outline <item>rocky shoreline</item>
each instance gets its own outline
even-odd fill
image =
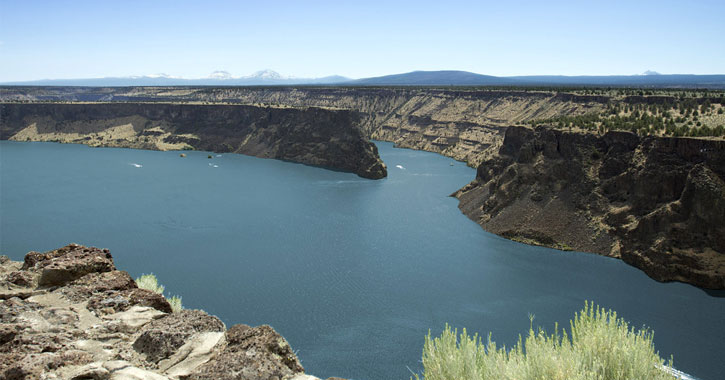
[[[453,195],[461,201],[458,208],[488,231],[513,240],[561,249],[572,249],[618,258],[640,269],[658,281],[679,281],[710,289],[725,289],[725,141],[689,138],[641,137],[629,132],[610,132],[602,136],[589,133],[568,132],[545,127],[533,128],[512,126],[508,128],[498,156],[482,163],[473,182]]]
[[[268,325],[253,327],[241,324],[227,328],[221,320],[200,310],[184,310],[172,313],[171,307],[163,296],[148,290],[140,289],[128,273],[116,269],[109,250],[72,244],[49,252],[29,252],[23,262],[16,262],[3,255],[0,259],[0,380],[35,379],[67,379],[124,380],[141,379],[162,380],[183,379],[320,380],[313,376],[307,375],[288,342]]]
[[[376,146],[368,140],[360,128],[360,117],[355,111],[331,110],[314,107],[297,108],[244,105],[220,105],[149,103],[77,103],[67,104],[45,103],[0,103],[0,138],[19,141],[51,141],[67,143],[78,143],[93,146],[116,147],[156,150],[183,150],[188,149],[249,155],[264,158],[278,159],[350,172],[369,179],[381,179],[387,175],[386,167],[378,155]]]

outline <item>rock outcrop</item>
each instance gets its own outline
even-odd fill
[[[143,379],[160,380],[181,379],[320,380],[313,376],[307,375],[286,340],[268,326],[251,327],[244,325],[236,325],[227,330],[223,322],[201,310],[183,310],[172,314],[168,303],[161,295],[139,288],[129,274],[116,269],[108,250],[72,244],[46,253],[31,252],[26,255],[24,263],[11,261],[5,256],[0,257],[0,371],[0,380],[33,379],[92,379],[115,380]]]
[[[22,141],[52,141],[87,144],[93,146],[106,146],[161,150],[176,150],[189,149],[238,153],[265,158],[273,158],[355,173],[364,178],[379,179],[387,175],[386,167],[379,158],[376,146],[369,141],[359,126],[360,116],[355,111],[325,109],[313,107],[300,108],[241,105],[218,105],[149,103],[75,103],[71,104],[41,103],[32,104],[6,103],[0,105],[0,138]]]
[[[641,269],[657,281],[680,281],[711,289],[725,289],[725,141],[687,138],[640,137],[628,132],[610,132],[602,136],[586,133],[575,133],[546,128],[509,127],[498,156],[480,164],[475,181],[454,194],[460,201],[461,210],[485,229],[510,239],[557,248],[591,252],[619,258]]]

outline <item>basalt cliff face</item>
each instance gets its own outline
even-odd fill
[[[604,109],[610,100],[606,96],[584,95],[551,91],[497,90],[488,89],[393,87],[224,87],[214,88],[172,87],[88,88],[68,87],[0,87],[0,101],[15,102],[156,102],[263,105],[306,108],[311,107],[356,111],[359,116],[359,125],[367,137],[395,143],[398,147],[424,150],[442,154],[467,163],[474,167],[497,153],[507,126],[535,119],[577,115]]]
[[[625,132],[611,132],[601,136],[588,133],[575,133],[546,128],[509,127],[497,156],[479,165],[476,180],[454,194],[460,201],[461,210],[485,229],[505,237],[533,244],[591,252],[619,258],[643,270],[654,279],[661,281],[680,281],[711,289],[725,289],[725,141],[684,138],[641,137]]]
[[[190,149],[238,153],[266,158],[272,158],[352,172],[366,178],[378,179],[387,176],[386,167],[380,159],[375,145],[369,142],[359,126],[360,118],[356,112],[315,108],[266,107],[242,105],[206,105],[147,103],[91,103],[59,104],[41,103],[31,104],[8,103],[0,105],[0,138],[21,141],[54,141],[92,145],[164,150]]]
[[[173,312],[165,297],[148,290],[140,289],[128,273],[116,269],[108,250],[72,244],[53,251],[27,253],[24,262],[14,262],[0,255],[0,374],[0,380],[36,379],[159,380],[185,379],[320,380],[313,376],[307,375],[287,341],[268,325],[255,327],[239,324],[227,329],[221,320],[200,310],[184,310]]]

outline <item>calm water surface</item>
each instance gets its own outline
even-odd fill
[[[393,148],[390,143],[378,143],[380,154],[389,167],[389,177],[375,182],[354,175],[289,163],[228,154],[208,160],[206,152],[188,152],[185,159],[177,153],[104,148],[48,143],[22,143],[2,141],[0,145],[0,251],[19,261],[29,250],[47,251],[71,242],[110,248],[118,267],[136,276],[153,271],[171,294],[181,295],[186,308],[202,308],[227,323],[270,324],[291,342],[308,373],[321,377],[336,376],[352,379],[409,379],[411,370],[419,372],[423,337],[430,328],[435,335],[447,324],[485,335],[492,331],[494,340],[511,346],[529,326],[528,314],[535,314],[535,323],[552,331],[555,320],[565,325],[587,300],[615,309],[635,326],[648,326],[655,331],[655,345],[664,357],[674,355],[676,367],[704,379],[722,379],[725,368],[725,298],[716,298],[692,286],[677,283],[661,284],[619,261],[590,254],[557,251],[508,241],[486,232],[459,212],[456,200],[447,196],[474,178],[475,170],[437,154]]]

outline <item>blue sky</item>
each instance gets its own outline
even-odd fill
[[[188,78],[206,77],[214,70],[225,70],[237,77],[266,68],[297,77],[317,77],[336,74],[356,78],[422,70],[454,69],[500,76],[523,75],[602,75],[637,74],[649,70],[668,73],[725,74],[725,3],[718,1],[480,1],[252,1],[68,1],[0,0],[0,81],[140,75],[161,73]]]

